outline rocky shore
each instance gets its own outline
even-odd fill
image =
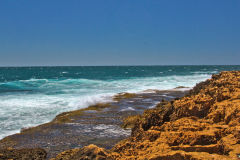
[[[77,149],[66,151],[58,155],[54,160],[65,159],[137,159],[149,159],[153,160],[160,159],[168,160],[201,159],[240,159],[240,71],[233,71],[231,72],[222,72],[217,75],[213,75],[212,78],[195,86],[188,95],[178,100],[171,102],[165,102],[158,105],[154,109],[146,110],[142,116],[138,117],[133,127],[131,137],[122,141],[116,145],[110,150],[105,150],[93,145],[87,146],[81,149]]]
[[[69,138],[75,134],[67,134],[83,128],[65,127],[77,123],[90,125],[94,124],[97,125],[103,124],[108,125],[113,124],[121,128],[123,132],[115,132],[116,135],[128,131],[122,128],[133,128],[130,137],[126,134],[112,143],[113,138],[107,139],[96,138],[99,142],[86,140],[90,143],[95,142],[89,145],[84,143],[80,146],[74,145],[67,148],[74,148],[62,152],[56,156],[51,156],[53,160],[61,160],[120,159],[124,160],[129,159],[148,159],[155,160],[159,159],[168,160],[177,160],[192,159],[196,160],[207,159],[219,160],[220,159],[240,159],[240,71],[228,71],[212,76],[212,78],[198,84],[186,95],[181,98],[175,98],[181,93],[172,92],[173,96],[166,96],[166,93],[156,92],[137,95],[127,94],[119,95],[115,97],[115,102],[98,106],[92,106],[88,109],[64,113],[48,124],[24,130],[19,134],[7,137],[0,141],[0,159],[10,159],[14,152],[19,153],[21,148],[33,148],[33,144],[39,145],[41,141],[48,143],[58,142],[57,145],[63,143],[63,147],[66,139],[71,139],[71,140],[67,142],[75,144],[83,139],[73,139]],[[37,159],[44,159],[47,157],[45,151],[49,154],[53,151],[46,147],[39,147],[46,150],[34,151],[31,149],[27,152],[22,152],[22,156],[30,156],[32,152]],[[152,106],[156,102],[160,102],[153,109]],[[106,112],[105,118],[98,118]],[[94,115],[94,122],[88,118]],[[118,115],[124,111],[129,114]],[[55,127],[54,131],[61,130],[61,132],[52,132]],[[149,103],[149,105],[140,105],[144,103]],[[105,134],[104,129],[99,131]],[[91,136],[90,132],[85,137]],[[115,145],[114,145],[118,140],[122,140]],[[53,134],[49,139],[49,133]],[[134,106],[133,110],[128,108]],[[40,138],[35,143],[36,138]],[[63,139],[64,135],[68,137]],[[57,141],[54,141],[56,137]],[[143,113],[140,115],[136,114]]]
[[[127,117],[142,114],[144,110],[155,107],[159,101],[169,101],[175,99],[175,98],[184,96],[188,91],[186,91],[182,88],[176,88],[178,89],[160,91],[156,90],[147,90],[140,93],[121,93],[114,96],[112,102],[95,104],[83,109],[62,113],[56,116],[56,118],[50,122],[36,127],[22,129],[20,133],[6,137],[0,141],[0,159],[4,159],[1,154],[12,156],[8,153],[14,154],[15,150],[18,157],[20,152],[19,149],[34,148],[42,148],[47,153],[40,153],[43,155],[47,154],[46,158],[49,159],[54,157],[59,153],[63,151],[75,148],[80,148],[92,144],[97,145],[106,149],[110,149],[118,142],[130,136],[133,122]],[[128,123],[124,120],[128,120]]]

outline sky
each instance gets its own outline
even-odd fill
[[[28,0],[0,0],[0,66],[66,66],[101,65],[233,65],[240,65],[240,0],[42,0],[38,1]]]

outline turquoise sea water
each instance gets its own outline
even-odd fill
[[[240,66],[111,66],[105,67],[100,67],[4,67],[0,68],[0,138],[15,133],[19,132],[21,128],[34,126],[43,123],[50,121],[58,114],[62,112],[86,107],[91,104],[99,102],[111,101],[111,96],[120,92],[140,92],[147,89],[171,89],[180,86],[192,87],[197,83],[211,77],[211,75],[224,70],[240,70]]]

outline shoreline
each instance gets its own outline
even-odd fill
[[[61,114],[66,112],[70,112],[72,111],[86,109],[91,106],[101,103],[109,103],[114,102],[114,97],[121,94],[125,93],[134,94],[151,93],[163,92],[174,91],[184,91],[182,92],[188,91],[192,89],[192,87],[189,87],[180,86],[170,89],[163,90],[155,89],[149,89],[136,92],[122,92],[114,94],[105,98],[106,100],[101,101],[93,103],[90,103],[88,106],[78,109],[71,110],[62,112],[57,114],[53,119],[36,125],[28,127],[24,127],[18,130],[12,131],[7,135],[1,137],[3,138],[0,138],[0,141],[5,138],[12,135],[16,134],[20,134],[22,130],[29,129],[27,128],[32,128],[45,124],[52,122],[57,116]]]
[[[184,89],[181,87],[169,90],[147,90],[136,93],[119,93],[114,95],[111,102],[103,103],[98,103],[82,109],[61,113],[56,116],[52,121],[36,126],[22,129],[20,133],[7,136],[0,140],[0,148],[6,148],[10,147],[15,148],[30,148],[39,147],[45,149],[48,153],[49,158],[54,156],[61,151],[73,148],[80,147],[93,143],[102,147],[109,149],[121,140],[128,137],[131,133],[130,129],[122,128],[123,119],[129,116],[140,114],[142,114],[144,110],[152,108],[163,99],[166,100],[172,100],[178,97],[180,97],[186,94],[190,88]],[[72,139],[68,137],[69,142],[64,143],[65,147],[56,147],[56,144],[66,141],[65,135],[71,135]],[[49,139],[56,139],[50,144],[48,144]],[[79,143],[73,145],[77,139],[81,139]],[[28,137],[32,137],[32,139]]]

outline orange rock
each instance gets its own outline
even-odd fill
[[[84,147],[80,149],[74,149],[66,151],[63,152],[56,156],[58,157],[51,159],[52,160],[75,160],[73,159],[80,160],[90,160],[94,159],[99,160],[111,159],[106,157],[108,157],[108,153],[105,149],[97,147],[98,146],[93,145],[89,145],[89,146]]]

